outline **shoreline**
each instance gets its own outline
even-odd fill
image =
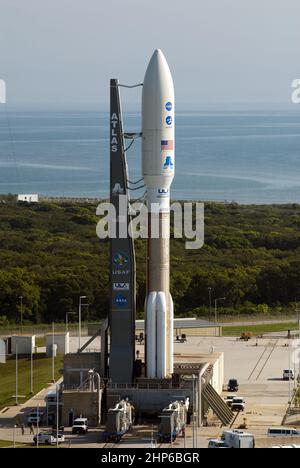
[[[174,199],[176,198],[170,200],[171,203],[177,202],[182,203],[196,203],[213,204],[226,206],[249,207],[268,207],[272,206],[289,207],[296,207],[300,206],[300,201],[280,202],[264,202],[258,203],[250,202],[241,202],[233,200],[214,200],[210,199],[206,200],[202,199]],[[39,201],[35,203],[31,203],[32,205],[39,204],[47,202],[57,202],[88,203],[94,204],[95,203],[106,202],[109,200],[109,196],[107,197],[96,197],[74,196],[55,196],[39,195]],[[17,194],[0,194],[0,204],[4,202],[8,202],[25,205],[30,203],[22,202],[17,202]],[[139,199],[131,198],[131,203],[136,201]]]

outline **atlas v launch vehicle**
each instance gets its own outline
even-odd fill
[[[111,102],[110,123],[111,139],[110,158],[111,162],[110,181],[110,199],[115,208],[117,232],[124,232],[123,223],[127,225],[130,220],[129,198],[130,184],[128,177],[125,144],[124,139],[142,135],[142,175],[147,192],[148,216],[147,293],[145,302],[146,340],[145,352],[146,374],[148,378],[167,378],[173,373],[173,303],[170,293],[170,189],[174,175],[175,166],[174,155],[174,89],[171,74],[164,55],[160,50],[155,50],[148,66],[143,84],[142,105],[142,133],[132,134],[123,131],[121,104],[119,90],[121,86],[116,78],[111,80]],[[110,337],[109,368],[109,375],[114,383],[131,383],[138,374],[135,370],[135,259],[133,240],[128,233],[126,238],[118,236],[110,239],[110,283],[111,287],[109,324]],[[127,216],[120,215],[119,198],[127,195],[128,209]],[[108,356],[108,351],[102,354]]]
[[[144,79],[142,99],[142,173],[147,190],[148,218],[147,291],[147,295],[145,303],[146,329],[146,365],[148,378],[165,378],[173,373],[173,302],[170,292],[170,188],[174,177],[175,165],[174,152],[175,146],[174,89],[172,77],[166,60],[161,50],[157,49],[150,60]]]

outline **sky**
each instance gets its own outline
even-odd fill
[[[291,105],[291,82],[300,76],[299,46],[300,42],[300,0],[78,0],[0,0],[0,77],[6,81],[8,102],[12,106],[48,108],[52,107],[105,109],[108,105],[109,78],[119,78],[120,82],[128,84],[140,83],[143,79],[147,64],[155,48],[161,48],[167,59],[174,79],[177,108],[199,108],[211,105],[219,107],[248,103],[254,106],[266,103]],[[134,106],[138,103],[140,90],[125,91],[123,101]]]

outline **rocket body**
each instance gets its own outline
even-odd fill
[[[147,283],[147,295],[145,303],[146,329],[146,355],[147,377],[152,378],[165,378],[173,374],[173,303],[170,293],[170,188],[175,174],[175,144],[174,89],[172,77],[166,60],[162,52],[158,49],[154,53],[149,63],[144,80],[142,102],[142,172],[147,190],[148,222]]]

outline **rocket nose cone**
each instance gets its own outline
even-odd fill
[[[163,63],[167,63],[164,55],[161,49],[156,49],[152,55],[151,60],[150,58],[149,66],[151,63],[152,67],[154,64]]]
[[[160,81],[163,77],[167,77],[172,81],[170,70],[167,62],[165,57],[163,53],[160,49],[156,49],[153,54],[148,65],[145,75],[144,84],[146,87],[150,83],[154,84],[155,81]]]

